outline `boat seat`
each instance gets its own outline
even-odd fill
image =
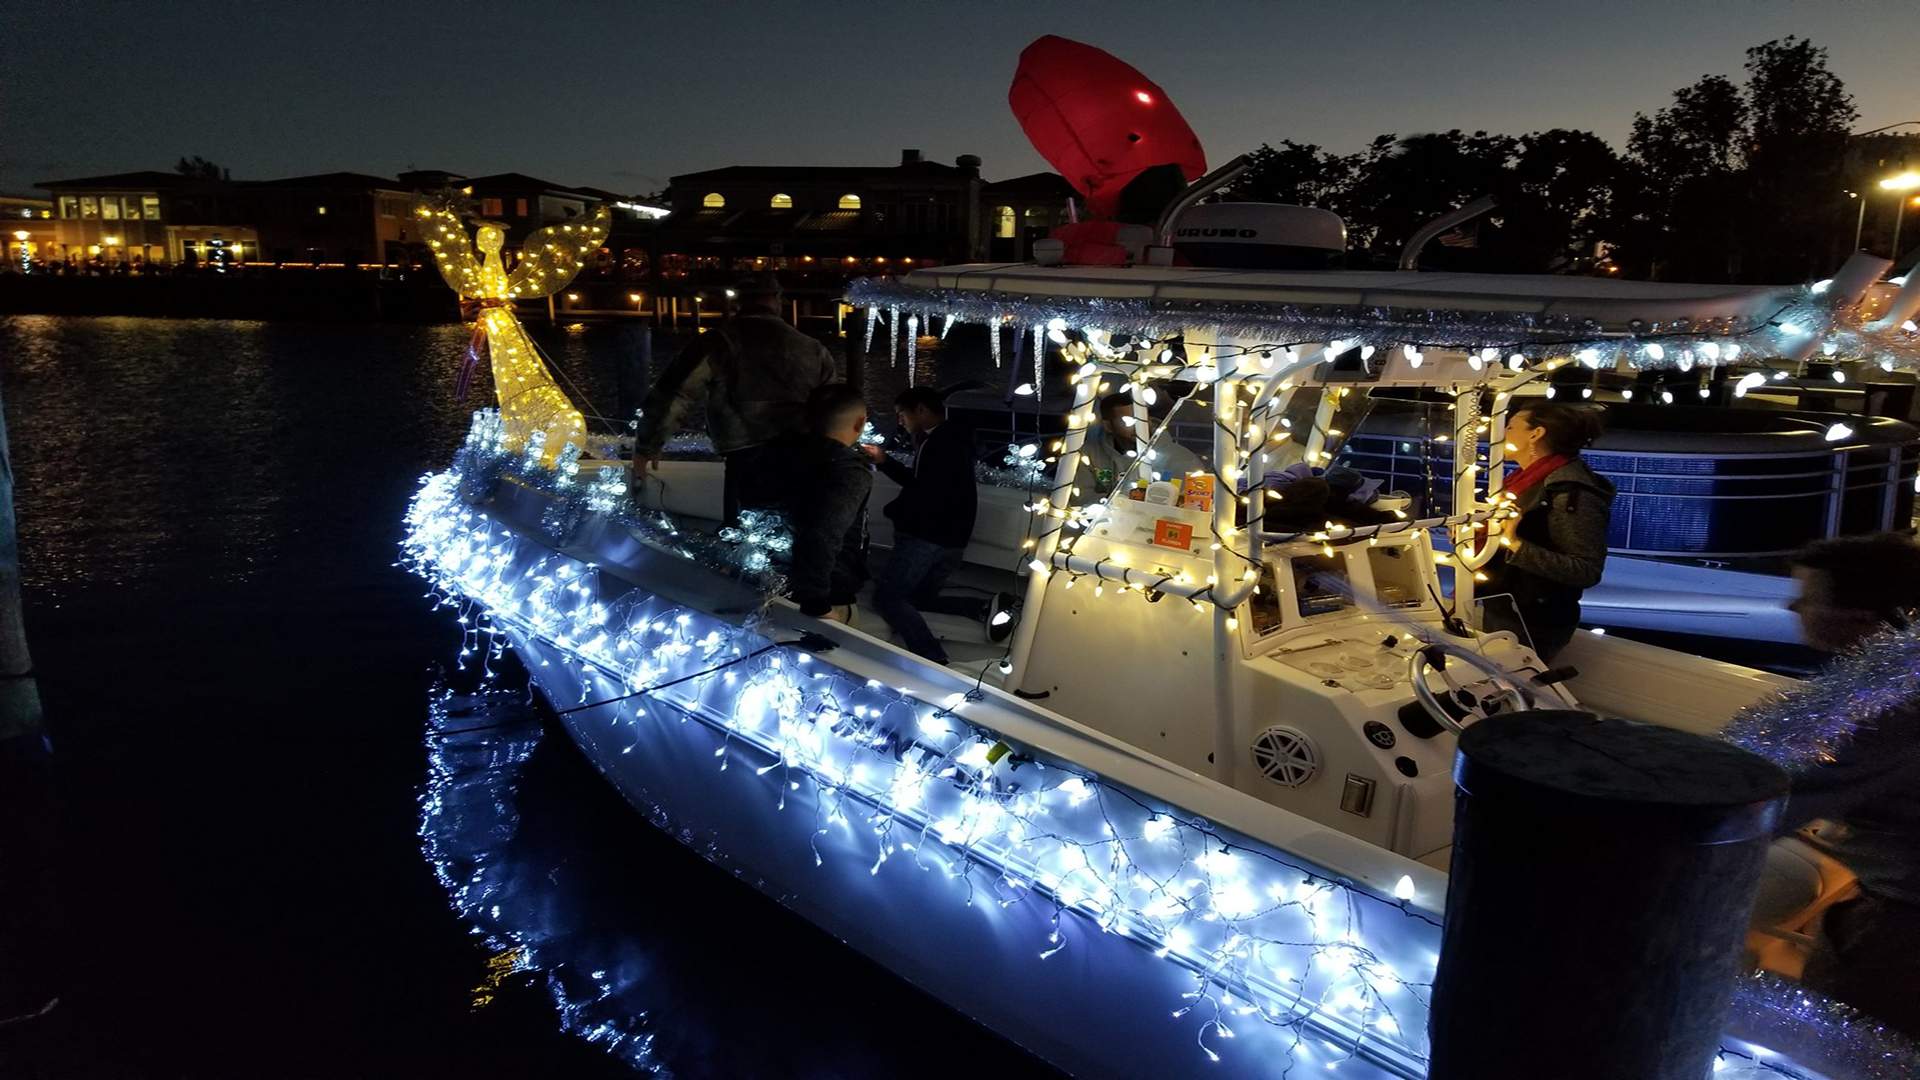
[[[1789,977],[1798,977],[1812,948],[1820,916],[1832,905],[1858,894],[1854,874],[1819,846],[1817,825],[1799,834],[1780,838],[1769,847],[1758,894],[1749,923],[1747,946],[1749,958],[1755,966]]]

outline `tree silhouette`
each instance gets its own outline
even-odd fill
[[[1591,132],[1556,129],[1519,136],[1451,131],[1379,138],[1351,156],[1288,140],[1254,150],[1252,167],[1225,194],[1227,198],[1307,204],[1339,212],[1349,225],[1349,265],[1389,265],[1418,226],[1485,193],[1496,197],[1497,209],[1470,228],[1472,246],[1433,246],[1423,253],[1422,266],[1508,272],[1625,272],[1624,276],[1712,281],[1800,281],[1830,269],[1844,253],[1860,207],[1846,192],[1873,194],[1872,180],[1920,153],[1920,138],[1889,136],[1853,141],[1848,134],[1858,114],[1841,78],[1827,68],[1827,51],[1791,35],[1747,49],[1743,84],[1713,73],[1675,91],[1668,105],[1634,118],[1624,157]],[[1892,212],[1876,201],[1866,221]]]
[[[226,170],[204,158],[197,155],[190,158],[182,156],[175,165],[175,172],[187,177],[210,180],[218,180],[226,177]]]

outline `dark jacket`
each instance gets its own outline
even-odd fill
[[[883,510],[898,533],[913,536],[947,548],[965,548],[972,535],[977,509],[977,492],[971,434],[958,424],[948,420],[931,430],[916,449],[911,467],[882,454],[879,468],[902,487],[902,493]]]
[[[799,433],[770,442],[741,486],[742,507],[779,509],[787,518],[794,538],[788,581],[794,601],[808,615],[824,615],[830,607],[853,603],[857,592],[866,579],[867,507],[873,476],[865,454],[823,436]]]
[[[1841,823],[1840,831],[1823,835],[1834,855],[1856,875],[1865,893],[1920,908],[1920,701],[1889,714],[1872,717],[1847,746],[1837,751],[1832,761],[1793,773],[1791,800],[1781,824],[1786,831],[1820,817]]]
[[[753,307],[691,342],[655,381],[644,404],[635,448],[638,458],[654,457],[677,428],[688,407],[705,395],[708,432],[715,450],[722,454],[758,445],[805,429],[805,405],[812,391],[835,378],[836,368],[832,356],[820,342],[794,328],[771,310]]]
[[[1542,657],[1550,657],[1568,642],[1579,621],[1581,593],[1600,581],[1607,553],[1607,536],[1615,487],[1576,457],[1517,498],[1521,516],[1512,533],[1521,542],[1518,551],[1501,550],[1484,568],[1489,580],[1476,588],[1476,595],[1487,600],[1485,623],[1489,629],[1525,630]],[[1511,607],[1494,598],[1509,594]],[[1510,619],[1517,612],[1519,625]]]

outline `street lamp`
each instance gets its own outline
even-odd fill
[[[1897,260],[1900,254],[1899,239],[1907,200],[1904,193],[1920,187],[1920,172],[1908,170],[1882,180],[1878,183],[1882,189],[1900,193],[1896,213],[1890,257]]]

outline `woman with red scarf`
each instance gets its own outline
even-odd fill
[[[1483,601],[1482,628],[1514,631],[1544,659],[1550,659],[1570,641],[1580,617],[1579,599],[1585,589],[1599,583],[1607,552],[1607,537],[1614,485],[1591,471],[1579,453],[1600,434],[1599,412],[1547,402],[1525,403],[1510,415],[1504,432],[1510,456],[1521,468],[1506,479],[1505,490],[1514,496],[1519,518],[1506,521],[1504,547],[1484,569],[1489,580],[1476,591]]]

